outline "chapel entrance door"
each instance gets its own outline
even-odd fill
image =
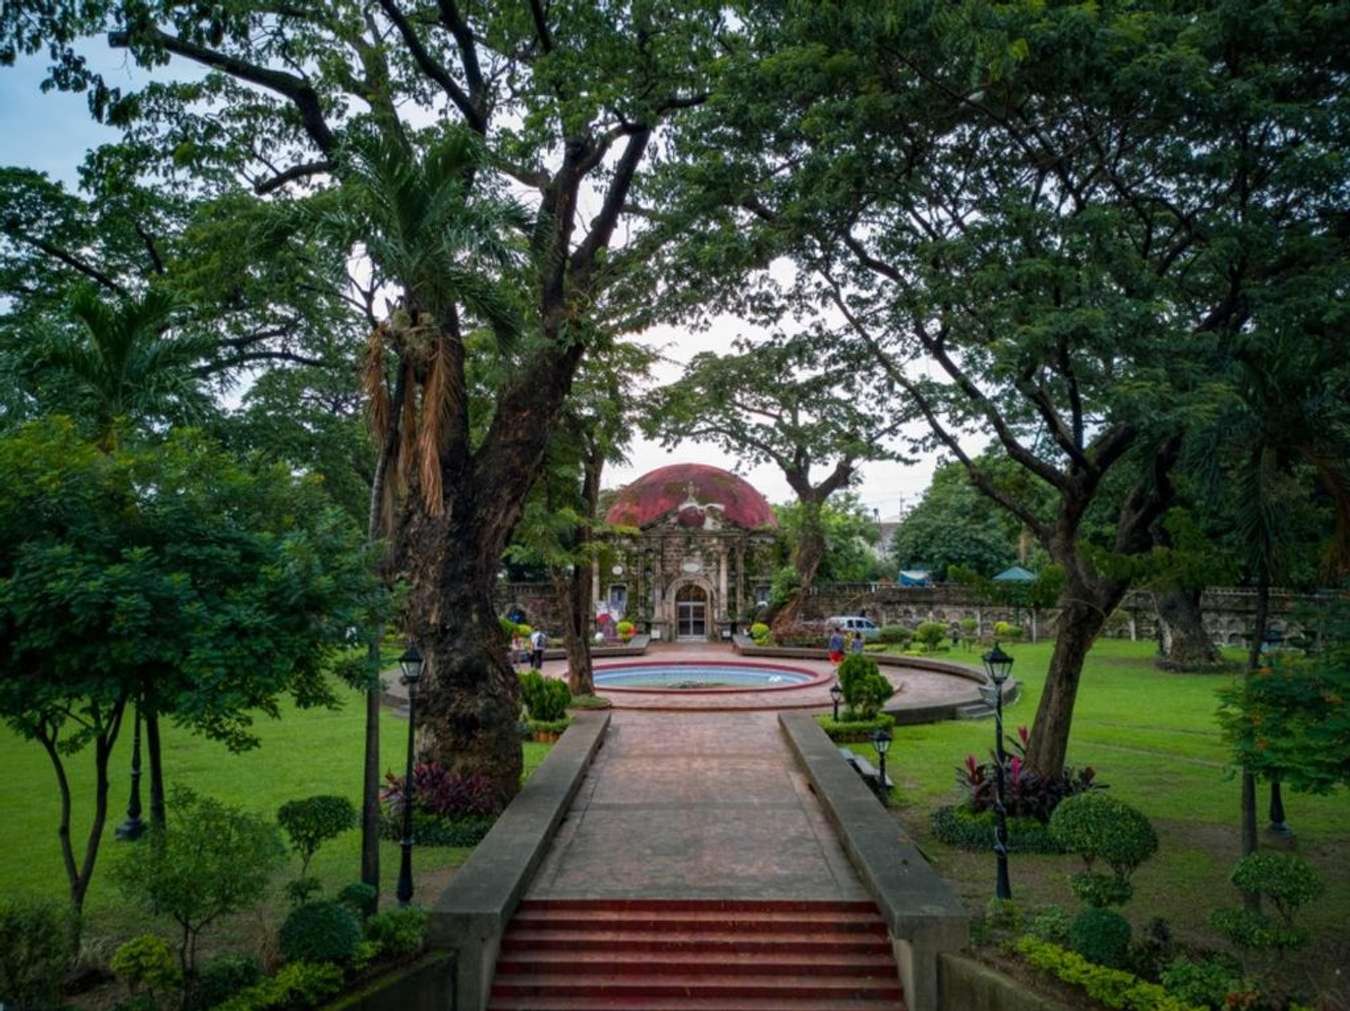
[[[707,635],[707,594],[703,588],[695,584],[686,584],[677,591],[675,600],[676,612],[677,637],[683,639],[705,639]]]

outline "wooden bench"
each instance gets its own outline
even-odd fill
[[[880,773],[872,764],[859,754],[846,747],[839,747],[839,753],[844,759],[873,789],[877,788]],[[885,779],[884,787],[890,789],[895,785],[889,774]]]

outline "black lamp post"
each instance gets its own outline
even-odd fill
[[[879,728],[873,732],[871,740],[878,757],[878,791],[883,806],[887,805],[889,792],[886,775],[886,756],[892,740],[890,733],[883,728]]]
[[[843,694],[841,686],[836,682],[829,690],[833,706],[833,720],[838,723],[839,717],[839,707]]]
[[[992,683],[995,703],[996,749],[995,759],[996,791],[995,811],[996,829],[994,850],[997,858],[997,872],[996,897],[1003,900],[1011,899],[1011,893],[1007,862],[1007,837],[1004,776],[1005,754],[1003,743],[1002,704],[1002,687],[1008,678],[1014,659],[1004,652],[996,641],[990,651],[983,656],[986,673]]]
[[[145,827],[141,817],[142,810],[140,794],[141,764],[141,714],[138,704],[135,708],[132,763],[131,761],[131,788],[126,820],[115,829],[115,836],[118,840],[133,841],[141,837]]]
[[[422,674],[423,659],[415,644],[410,642],[399,660],[403,674],[401,680],[408,690],[408,719],[409,723],[406,768],[403,802],[403,819],[401,864],[396,893],[400,907],[407,906],[411,901],[413,893],[411,854],[413,844],[412,829],[412,816],[414,796],[414,749],[417,688]]]

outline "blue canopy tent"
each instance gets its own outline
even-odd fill
[[[1013,565],[991,578],[995,582],[1018,583],[1031,583],[1036,581],[1037,575],[1018,565]]]
[[[1036,574],[1018,565],[1013,565],[993,577],[991,581],[1017,587],[1024,587],[1036,582],[1038,578]],[[1028,608],[1031,620],[1031,642],[1037,641],[1037,631],[1036,610],[1024,597],[1023,593],[1015,592],[1010,595],[1014,611],[1014,624],[1020,624],[1020,611],[1023,606]]]
[[[898,584],[902,587],[930,587],[932,583],[930,571],[921,569],[913,569],[909,570],[899,570]]]

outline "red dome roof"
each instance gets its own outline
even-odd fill
[[[656,469],[644,475],[622,489],[604,518],[609,525],[646,527],[689,500],[691,482],[695,500],[703,505],[718,505],[722,507],[719,514],[727,523],[744,528],[777,527],[776,519],[767,500],[745,480],[723,469],[699,464],[677,464]],[[691,520],[680,514],[681,525],[694,525]]]

